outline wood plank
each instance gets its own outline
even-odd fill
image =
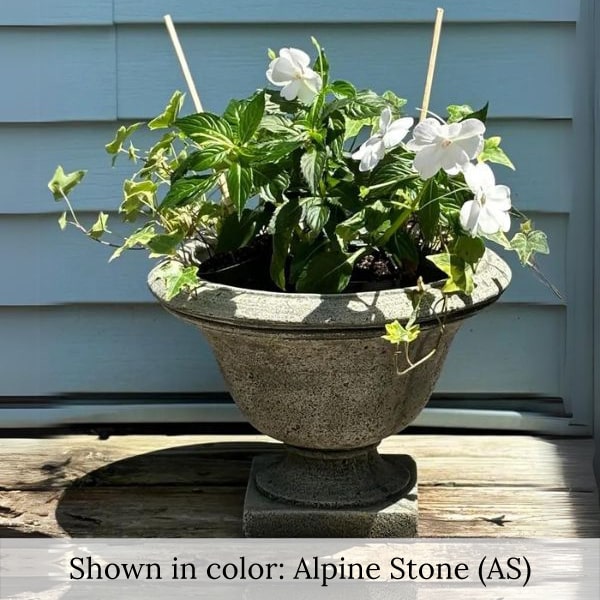
[[[22,249],[5,265],[4,274],[11,282],[0,297],[0,306],[40,306],[44,305],[97,303],[112,304],[156,304],[155,300],[147,289],[146,277],[151,264],[145,251],[135,251],[109,264],[108,259],[113,250],[95,244],[73,228],[63,232],[58,227],[56,215],[0,215],[0,250],[9,253],[18,246]],[[548,279],[563,292],[566,288],[565,258],[567,250],[568,215],[543,215],[529,213],[536,225],[547,233],[552,251],[551,255],[539,259],[539,267]],[[501,297],[500,303],[535,304],[562,306],[564,302],[545,285],[539,281],[531,270],[522,267],[514,254],[500,250],[500,254],[508,261],[513,271],[513,281],[506,294]],[[119,216],[113,213],[109,219],[109,227],[116,236],[122,228]],[[91,226],[98,215],[82,213],[79,218],[87,226]],[[22,245],[23,238],[29,240],[26,245]],[[31,276],[38,273],[46,276]]]
[[[279,451],[279,445],[265,436],[249,436],[242,438],[231,436],[182,436],[161,438],[137,436],[113,437],[106,441],[97,441],[83,436],[43,441],[11,440],[7,450],[1,450],[0,487],[5,490],[45,490],[60,489],[87,475],[82,485],[95,487],[141,485],[223,485],[228,486],[245,485],[252,456],[258,453]],[[446,486],[475,486],[536,487],[550,490],[563,489],[591,492],[595,491],[591,459],[587,461],[593,452],[593,440],[542,440],[526,436],[460,436],[400,435],[386,439],[381,446],[382,453],[410,453],[418,461],[421,483],[425,485]],[[528,461],[519,460],[527,455]]]
[[[241,535],[241,515],[250,455],[277,448],[266,436],[126,436],[100,442],[81,435],[52,440],[5,440],[0,450],[0,480],[9,484],[0,491],[0,536],[39,535],[85,537],[237,537]],[[418,461],[420,474],[420,536],[425,537],[592,537],[600,535],[598,496],[591,475],[592,440],[543,439],[526,436],[451,436],[414,435],[389,437],[382,445],[383,452],[410,451]],[[458,477],[452,477],[452,469],[457,469]]]
[[[510,24],[468,25],[451,23],[445,27],[438,60],[432,110],[439,113],[449,104],[457,102],[481,106],[489,101],[491,117],[571,118],[573,111],[575,28],[567,24]],[[335,79],[352,79],[358,86],[383,91],[390,87],[408,99],[408,107],[414,111],[420,102],[431,37],[431,25],[409,24],[352,24],[336,27],[315,23],[310,32],[326,47]],[[182,26],[178,29],[206,110],[220,111],[231,97],[247,96],[264,83],[264,75],[267,64],[266,49],[290,46],[310,48],[308,34],[304,25],[291,25],[283,27],[210,25]],[[131,26],[123,25],[118,28],[118,68],[119,118],[145,118],[160,113],[173,89],[184,87],[168,37],[162,25]],[[234,38],[235,46],[223,43]]]
[[[160,21],[165,13],[171,13],[177,23],[277,23],[417,22],[432,22],[438,0],[403,0],[400,8],[395,0],[373,0],[367,4],[360,2],[346,2],[343,10],[339,10],[336,4],[319,0],[305,0],[302,4],[282,3],[277,0],[260,0],[249,4],[244,0],[230,0],[226,3],[198,2],[183,5],[179,0],[146,0],[142,11],[137,0],[115,0],[115,21],[119,23],[155,23]],[[574,22],[578,15],[578,2],[574,0],[546,0],[542,3],[517,0],[506,0],[501,3],[490,0],[464,0],[460,2],[447,3],[445,19],[449,22],[559,21]]]
[[[0,55],[12,58],[0,63],[0,80],[11,83],[11,94],[0,94],[0,122],[82,121],[91,120],[115,120],[116,113],[115,33],[113,27],[95,27],[86,29],[84,34],[76,28],[26,28],[4,28],[0,37]]]
[[[210,348],[196,329],[174,318],[157,305],[81,305],[0,309],[0,352],[5,357],[0,366],[1,394],[8,396],[39,396],[70,393],[184,393],[225,391],[225,387]],[[498,304],[467,321],[455,340],[436,390],[440,394],[532,394],[562,398],[561,375],[564,347],[564,310],[557,306],[518,306]],[[156,348],[159,343],[162,357],[159,369],[156,365]],[[481,348],[485,348],[491,360],[481,360]],[[547,352],[539,352],[539,348],[554,349]],[[89,271],[90,282],[95,272]]]
[[[76,0],[3,0],[0,16],[0,26],[46,26],[69,25],[104,25],[113,23],[113,0],[95,0],[91,2],[83,2]]]

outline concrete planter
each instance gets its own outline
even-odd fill
[[[471,296],[451,295],[444,301],[440,285],[432,285],[420,305],[418,318],[423,332],[411,347],[415,360],[437,349],[431,358],[404,375],[397,374],[395,348],[381,338],[385,324],[393,320],[407,321],[413,311],[414,288],[334,295],[272,293],[232,287],[205,282],[197,291],[166,301],[162,283],[153,269],[148,278],[152,292],[169,312],[198,326],[211,344],[232,396],[253,427],[286,444],[286,451],[279,456],[255,459],[246,502],[244,520],[245,534],[272,536],[381,536],[414,535],[416,531],[416,472],[413,460],[406,456],[380,456],[375,449],[381,440],[404,429],[417,417],[431,395],[451,342],[463,319],[495,301],[508,285],[511,275],[507,264],[488,249],[475,274],[475,290]]]

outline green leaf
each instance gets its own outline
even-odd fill
[[[236,213],[227,215],[222,222],[219,232],[215,250],[219,253],[232,251],[244,246],[254,237],[257,227],[257,211],[245,208],[239,217]]]
[[[109,259],[110,262],[117,258],[126,250],[138,246],[147,246],[149,241],[155,237],[156,233],[153,225],[147,225],[139,229],[126,239],[123,245],[115,250]]]
[[[157,186],[153,181],[147,180],[141,181],[125,180],[123,184],[123,191],[124,199],[119,208],[119,213],[123,215],[123,220],[130,222],[135,220],[145,207],[151,210],[154,210],[155,196]]]
[[[211,169],[217,169],[223,166],[228,156],[228,151],[224,151],[222,147],[205,145],[201,150],[194,152],[188,156],[171,176],[171,182],[173,183],[190,171],[195,172],[202,172]]]
[[[459,122],[474,112],[472,107],[468,105],[464,104],[462,105],[451,105],[447,107],[447,112],[448,116],[447,121],[449,123]]]
[[[155,256],[174,255],[178,247],[184,239],[184,235],[182,231],[178,231],[167,234],[159,234],[148,241],[148,247]]]
[[[474,289],[472,268],[465,260],[453,254],[447,253],[441,254],[427,256],[427,259],[435,265],[440,270],[447,275],[447,281],[442,291],[449,293],[460,291],[470,295]]]
[[[323,200],[319,198],[307,198],[303,205],[304,220],[307,226],[315,233],[319,233],[328,221],[330,214],[329,208],[325,205]]]
[[[408,100],[398,97],[393,91],[387,90],[382,95],[383,98],[388,101],[388,102],[395,110],[397,115],[406,104]]]
[[[215,186],[217,179],[217,175],[203,175],[184,178],[179,179],[174,182],[159,207],[161,212],[170,209],[186,205],[196,200],[200,196],[207,193]]]
[[[226,173],[226,180],[229,197],[235,208],[240,217],[246,203],[252,194],[253,188],[253,174],[251,169],[242,166],[238,163],[233,163]]]
[[[427,180],[419,196],[418,201],[419,210],[418,213],[421,230],[426,241],[431,242],[436,236],[438,232],[440,223],[440,203],[438,197],[438,189],[434,178]]]
[[[175,121],[174,126],[186,135],[199,144],[209,144],[213,146],[217,146],[223,149],[229,149],[235,146],[233,131],[230,124],[223,118],[217,115],[204,112],[190,115]]]
[[[115,137],[112,141],[105,145],[106,152],[113,155],[117,154],[123,149],[123,144],[131,134],[137,130],[139,126],[143,124],[142,122],[138,122],[128,126],[121,126],[117,131]]]
[[[104,233],[108,232],[107,226],[108,214],[100,212],[96,221],[88,231],[88,236],[96,240],[100,239]]]
[[[179,91],[175,91],[168,103],[163,112],[148,123],[148,128],[152,130],[170,127],[175,122],[183,104],[185,94]]]
[[[65,212],[64,211],[60,217],[59,216],[58,223],[61,230],[65,230],[65,229],[67,225],[67,213]]]
[[[296,243],[292,246],[292,259],[290,265],[290,272],[289,276],[291,284],[296,284],[298,278],[310,260],[317,254],[325,251],[329,245],[328,240],[324,239],[296,239]]]
[[[515,171],[515,167],[503,150],[499,146],[501,142],[501,137],[497,136],[488,138],[484,142],[484,148],[478,158],[481,161],[487,161],[503,165]]]
[[[275,215],[274,220],[273,243],[273,253],[270,268],[270,274],[273,281],[280,289],[285,290],[286,286],[285,268],[294,229],[298,224],[302,214],[302,209],[296,200],[291,200],[280,206]]]
[[[285,141],[273,140],[253,145],[251,149],[251,159],[253,164],[277,163],[280,159],[288,157],[291,153],[302,145],[302,140],[292,141]]]
[[[83,179],[87,171],[81,170],[66,174],[61,166],[58,166],[52,178],[48,183],[48,187],[57,201],[61,200],[63,196],[68,196],[69,192]]]
[[[307,293],[338,293],[343,291],[347,286],[351,278],[354,262],[364,252],[360,250],[352,254],[348,254],[340,250],[334,250],[316,254],[308,263],[298,278],[296,288],[298,292]]]
[[[277,58],[277,54],[276,53],[273,49],[269,48],[268,47],[267,53],[268,57],[270,60],[274,60]]]
[[[406,230],[401,230],[391,237],[387,243],[386,247],[400,262],[408,262],[414,265],[419,264],[419,253],[415,241]]]
[[[452,248],[452,253],[463,259],[472,266],[476,264],[482,257],[485,251],[485,245],[482,239],[478,237],[464,236],[459,236],[456,240]]]
[[[313,45],[316,49],[318,55],[313,67],[315,71],[316,71],[321,75],[323,84],[323,88],[327,87],[328,83],[329,71],[329,64],[323,49],[319,43],[316,38],[311,36],[311,41]]]
[[[545,254],[549,254],[549,248],[546,234],[541,231],[531,229],[531,222],[527,221],[521,225],[521,231],[515,234],[510,243],[511,247],[517,254],[522,265],[532,265],[535,253]]]
[[[318,193],[319,187],[323,173],[326,164],[327,156],[325,152],[318,150],[314,147],[311,147],[302,155],[300,163],[302,173],[312,193]]]
[[[197,267],[193,266],[185,266],[176,261],[168,261],[159,267],[157,274],[157,278],[165,282],[165,297],[167,301],[171,300],[181,292],[185,290],[191,291],[200,285],[197,274]]]
[[[352,98],[356,96],[356,89],[354,85],[347,81],[341,80],[336,80],[330,84],[331,91],[336,97],[341,98]]]
[[[489,103],[487,103],[480,109],[472,112],[463,117],[461,120],[471,119],[472,118],[477,119],[485,123],[487,120],[487,115],[488,111]]]
[[[385,325],[386,333],[382,338],[394,344],[409,343],[417,339],[420,332],[420,328],[418,324],[413,324],[406,328],[396,320]]]
[[[242,143],[244,143],[251,139],[255,133],[263,117],[265,109],[265,96],[263,91],[255,96],[244,108],[240,115],[238,133],[239,138]]]

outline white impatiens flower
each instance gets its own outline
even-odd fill
[[[473,117],[457,123],[446,123],[430,116],[414,127],[412,139],[407,143],[407,148],[415,152],[414,167],[423,179],[428,179],[433,176],[441,169],[452,175],[456,174],[483,150],[483,135],[485,131],[485,125]]]
[[[410,128],[413,124],[413,119],[409,117],[402,118],[392,121],[392,113],[390,108],[385,108],[382,112],[379,123],[379,131],[362,144],[358,150],[352,154],[352,158],[356,160],[360,160],[359,170],[363,172],[372,170],[384,156],[387,150],[397,147],[406,136]]]
[[[272,60],[266,73],[267,79],[273,84],[282,88],[281,95],[287,100],[292,100],[296,98],[309,105],[322,88],[322,80],[320,75],[310,68],[310,57],[301,50],[293,48],[282,48],[279,52],[279,57]]]
[[[504,185],[496,185],[494,175],[490,167],[484,163],[474,164],[470,163],[463,168],[466,183],[475,195],[474,199],[464,203],[460,212],[460,220],[461,226],[475,236],[481,233],[491,235],[500,231],[508,232],[510,228],[510,217],[509,213],[511,206],[510,189]]]

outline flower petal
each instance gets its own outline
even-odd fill
[[[281,91],[281,95],[284,99],[289,100],[293,100],[297,97],[302,84],[302,81],[299,79],[294,79],[286,84]]]
[[[280,55],[288,57],[295,64],[301,67],[308,67],[310,63],[310,58],[308,54],[303,51],[299,49],[293,48],[285,48],[280,51]]]
[[[486,128],[483,122],[479,120],[474,118],[469,118],[457,124],[460,125],[460,132],[455,136],[460,139],[469,138],[475,136],[483,136],[486,130]]]
[[[507,213],[490,210],[487,204],[482,207],[482,208],[479,214],[478,221],[478,227],[481,232],[490,235],[497,233],[501,229],[501,225],[500,221],[504,221],[503,215],[506,215]]]
[[[502,211],[507,211],[511,209],[510,187],[503,185],[496,185],[491,188],[486,189],[485,194],[486,204],[492,205],[493,210]]]
[[[416,125],[413,131],[413,139],[408,142],[407,147],[412,150],[417,150],[424,146],[434,143],[440,138],[440,129],[442,125],[437,119],[431,118],[427,118]]]
[[[462,227],[473,235],[477,235],[478,229],[478,221],[481,210],[481,205],[475,200],[469,200],[462,205],[460,212],[460,222]]]
[[[394,121],[388,126],[386,131],[383,136],[384,146],[389,149],[399,145],[407,135],[410,128],[413,124],[413,119],[410,117],[405,117]]]
[[[379,129],[381,134],[385,134],[392,120],[392,115],[390,107],[386,107],[382,112],[379,121]]]
[[[359,171],[363,172],[372,170],[385,155],[385,146],[384,146],[381,135],[375,135],[368,139],[352,156],[353,159],[360,160]]]
[[[480,163],[476,164],[468,163],[463,168],[465,180],[470,189],[477,195],[482,193],[486,190],[495,186],[495,180],[493,172],[489,166],[484,163]]]
[[[416,153],[413,165],[423,180],[428,179],[437,173],[441,167],[441,161],[443,154],[443,150],[439,144],[431,144],[422,148]]]
[[[311,104],[314,98],[318,92],[313,85],[312,85],[305,79],[298,79],[297,81],[298,85],[297,98],[305,104]]]
[[[468,156],[458,144],[452,142],[446,147],[441,146],[440,159],[440,165],[449,174],[454,175],[463,169],[469,162]]]
[[[271,62],[267,71],[267,79],[275,85],[283,85],[295,78],[297,75],[298,71],[294,66],[290,60],[281,57],[275,59]]]

